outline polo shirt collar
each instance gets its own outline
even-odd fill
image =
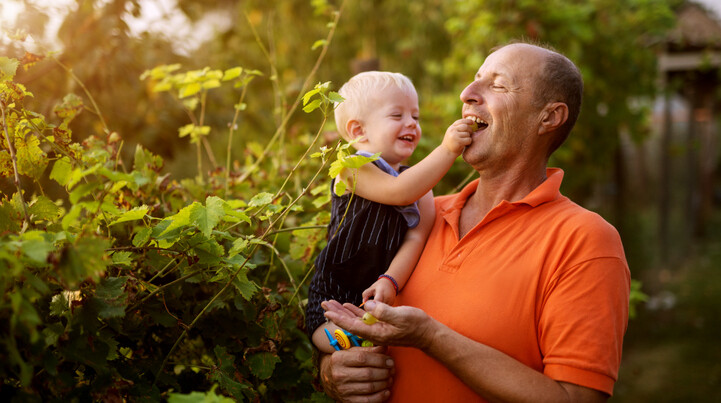
[[[534,207],[561,197],[560,188],[564,174],[563,170],[559,168],[546,168],[546,175],[547,179],[522,199],[518,201],[510,203],[506,201],[503,201],[491,211],[496,210],[503,204],[517,206],[524,204]],[[467,185],[456,195],[455,199],[450,206],[441,213],[449,223],[457,223],[461,210],[470,196],[476,191],[479,180],[477,179]]]

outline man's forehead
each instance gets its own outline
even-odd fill
[[[542,50],[544,49],[531,46],[508,45],[495,51],[488,55],[474,77],[477,79],[483,76],[489,76],[494,77],[498,76],[511,79],[515,77],[514,72],[521,73],[528,73],[533,66],[537,66],[544,61]]]

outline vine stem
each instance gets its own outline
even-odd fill
[[[323,112],[323,119],[319,128],[311,144],[305,151],[305,152],[298,161],[291,171],[286,177],[283,183],[278,190],[274,197],[274,199],[279,196],[290,179],[304,160],[310,151],[315,145],[320,137],[320,136],[327,121],[327,115],[325,109]]]
[[[229,190],[230,174],[231,157],[232,145],[232,141],[235,130],[240,113],[240,107],[243,103],[247,90],[249,83],[244,85],[237,105],[235,108],[234,116],[229,128],[228,144],[227,149],[226,165],[226,169],[225,176],[226,174],[225,187],[225,196],[227,196]]]
[[[30,220],[28,211],[27,206],[25,202],[21,185],[17,163],[17,158],[14,147],[14,143],[11,139],[8,131],[7,118],[5,112],[5,108],[0,102],[0,109],[2,112],[3,126],[4,132],[11,158],[14,172],[14,181],[16,186],[23,210],[26,225],[30,225]]]
[[[295,101],[277,129],[261,154],[249,169],[240,177],[239,182],[243,182],[251,173],[255,171],[268,154],[272,146],[284,130],[288,122],[298,107],[302,99],[304,94],[309,86],[327,52],[328,48],[335,33],[337,25],[347,0],[344,0],[336,13],[332,26],[326,38],[323,46],[314,66],[304,82]],[[254,33],[259,44],[264,51],[267,52],[263,46],[252,24],[249,19],[250,26]],[[248,19],[250,18],[246,15]]]
[[[73,73],[72,69],[68,67],[63,63],[55,56],[51,56],[54,61],[70,75],[77,84],[81,87],[93,106],[95,114],[97,115],[100,120],[106,134],[111,133],[102,114],[94,98],[90,92],[81,80]]]

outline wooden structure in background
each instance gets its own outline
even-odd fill
[[[719,163],[718,154],[720,139],[718,122],[721,109],[721,24],[716,16],[702,6],[688,1],[678,9],[678,25],[668,36],[664,52],[659,55],[659,72],[665,96],[664,109],[664,121],[661,141],[659,219],[659,236],[664,262],[669,258],[672,177],[671,144],[672,138],[671,95],[677,94],[684,98],[689,106],[685,136],[684,187],[675,190],[685,192],[684,221],[685,226],[683,247],[687,248],[693,238],[704,234],[706,221],[713,205],[715,178]]]

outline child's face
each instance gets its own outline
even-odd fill
[[[390,87],[377,93],[373,104],[361,123],[365,139],[355,144],[357,148],[374,153],[380,152],[384,160],[397,169],[401,162],[411,156],[417,145],[421,136],[421,128],[418,120],[419,116],[418,98],[415,92],[411,93],[406,92],[396,87]]]

